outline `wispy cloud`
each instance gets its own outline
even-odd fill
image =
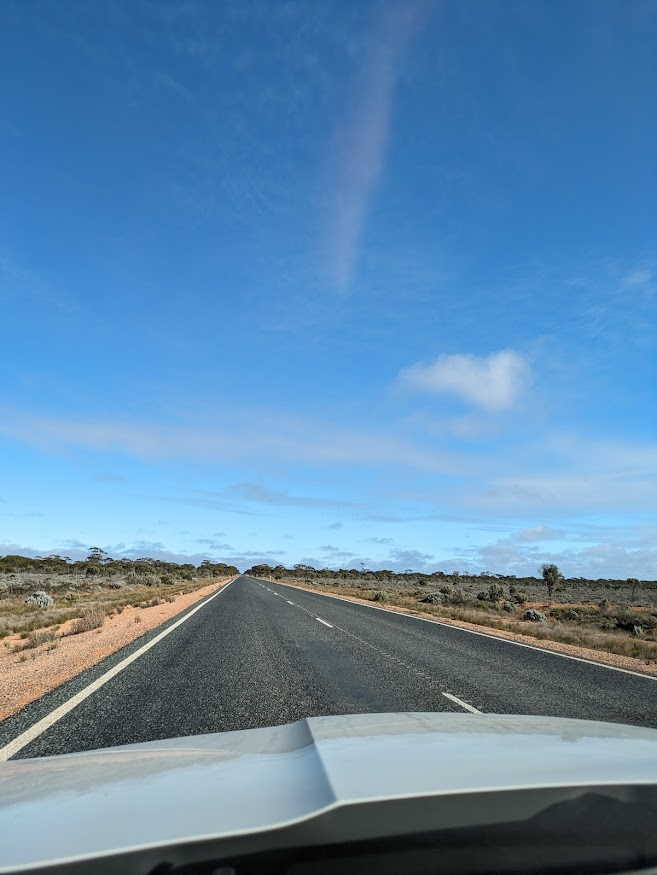
[[[396,383],[402,388],[435,394],[446,394],[455,396],[467,403],[491,412],[497,412],[513,407],[530,381],[530,367],[526,359],[516,351],[508,349],[485,356],[464,354],[440,355],[433,363],[419,363],[402,370]]]
[[[221,551],[231,553],[233,552],[235,548],[228,544],[216,541],[215,539],[209,538],[200,538],[194,540],[192,543],[201,544],[214,551]]]
[[[453,417],[438,417],[424,410],[412,414],[405,418],[404,423],[409,426],[433,437],[446,439],[455,438],[461,441],[479,441],[498,436],[501,431],[501,424],[499,419],[492,416],[485,412],[476,411]]]
[[[519,531],[514,534],[513,539],[518,542],[525,543],[530,543],[561,538],[566,536],[563,530],[554,528],[548,525],[542,524],[534,527],[524,529]]]
[[[640,287],[644,288],[651,285],[653,281],[653,273],[651,269],[647,268],[638,268],[623,276],[620,284],[625,287],[632,288]]]
[[[238,505],[228,503],[225,499],[211,494],[195,494],[174,495],[162,495],[150,496],[151,499],[160,502],[169,504],[203,508],[211,510],[221,510],[232,513],[248,516],[257,516],[261,515],[258,511],[248,510]]]
[[[291,417],[271,411],[267,416],[268,428],[262,429],[262,411],[224,417],[231,425],[165,425],[152,423],[43,417],[14,410],[2,410],[0,420],[0,433],[49,451],[78,448],[102,452],[121,453],[155,462],[175,458],[229,462],[252,458],[296,463],[349,464],[375,465],[391,464],[441,472],[454,471],[455,454],[426,448],[398,437],[371,430],[360,430],[330,423]]]
[[[334,562],[339,561],[346,561],[354,558],[358,554],[348,551],[346,551],[334,545],[324,545],[319,548],[323,554],[326,554],[329,559]]]
[[[154,496],[156,500],[169,503],[186,505],[219,510],[246,515],[260,515],[259,511],[244,509],[243,504],[269,505],[275,507],[332,508],[344,509],[357,506],[354,502],[316,496],[292,495],[286,490],[275,490],[259,484],[242,482],[218,491],[202,490],[191,490],[180,495],[168,496]]]
[[[254,502],[282,506],[309,507],[344,507],[352,503],[348,501],[309,496],[300,496],[290,495],[287,490],[273,490],[261,485],[248,482],[232,485],[222,493],[217,493],[218,497],[234,498]],[[339,528],[343,525],[340,523],[329,528]]]
[[[327,244],[327,258],[330,277],[338,292],[346,292],[351,282],[364,222],[384,166],[392,112],[393,94],[404,51],[415,28],[426,9],[426,3],[405,0],[405,2],[383,4],[381,14],[364,46],[360,78],[354,90],[355,98],[346,117],[342,119],[336,136],[338,165],[333,181]]]

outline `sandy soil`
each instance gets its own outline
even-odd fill
[[[229,582],[228,579],[211,583],[186,595],[178,595],[174,601],[151,607],[126,608],[119,614],[107,618],[101,628],[70,636],[65,635],[76,620],[62,624],[54,650],[47,644],[17,653],[12,651],[12,646],[25,644],[17,635],[7,636],[0,646],[0,721],[16,712],[29,703],[115,652],[122,647],[168,620]]]
[[[657,663],[648,663],[644,660],[554,641],[538,639],[534,637],[444,617],[438,614],[432,615],[393,605],[387,604],[384,609],[430,620],[435,620],[442,623],[520,642],[538,648],[562,653],[588,660],[646,674],[657,675]],[[285,581],[287,585],[313,592],[325,592],[330,595],[338,595],[342,598],[373,607],[372,601],[352,596],[324,591],[318,587],[303,586],[295,582]]]

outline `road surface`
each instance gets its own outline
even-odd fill
[[[122,669],[122,662],[163,631],[155,630],[0,724],[0,746],[5,758],[42,756],[172,737],[285,723],[308,716],[362,712],[433,711],[516,713],[593,719],[657,727],[657,679],[577,660],[500,639],[357,604],[324,595],[242,576],[209,600],[192,615]],[[117,666],[119,671],[95,690],[92,685]],[[69,707],[75,694],[86,696],[79,704]]]

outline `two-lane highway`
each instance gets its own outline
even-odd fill
[[[361,712],[422,711],[457,711],[536,714],[604,720],[657,727],[657,680],[497,639],[299,589],[242,576],[219,593],[136,658],[136,643],[129,664],[121,652],[0,724],[0,756],[33,757],[187,735],[287,723],[306,716]]]

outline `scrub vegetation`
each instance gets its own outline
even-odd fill
[[[206,560],[200,566],[184,565],[147,558],[114,560],[98,548],[92,548],[87,559],[73,562],[66,557],[55,555],[42,558],[31,558],[11,554],[0,558],[0,638],[18,634],[20,643],[12,645],[15,650],[32,649],[44,645],[55,647],[60,636],[59,627],[68,620],[77,620],[70,626],[67,634],[76,634],[100,628],[107,617],[119,613],[126,607],[147,607],[174,601],[175,596],[189,593],[207,586],[210,579],[230,577],[239,573],[236,567]]]

